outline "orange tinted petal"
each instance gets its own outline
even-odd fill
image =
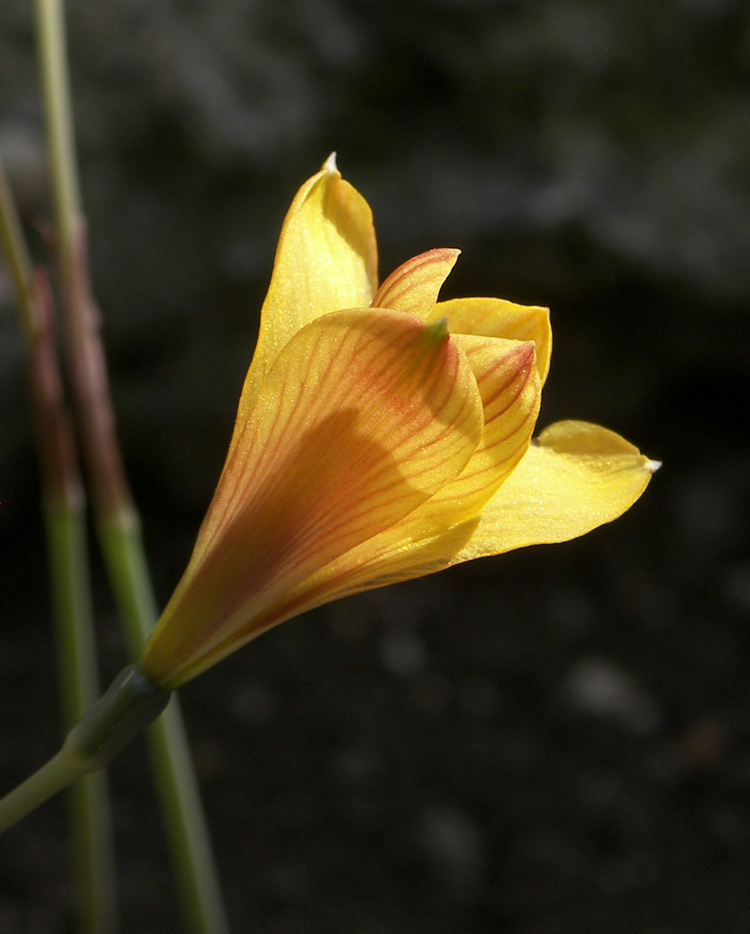
[[[429,503],[445,505],[446,510],[456,510],[458,504],[467,512],[477,509],[488,499],[512,471],[525,452],[531,439],[540,406],[540,381],[535,362],[535,346],[532,341],[524,343],[496,338],[487,338],[460,334],[453,337],[464,351],[477,381],[484,412],[484,428],[482,441],[461,475],[437,493]]]
[[[625,513],[641,495],[658,465],[641,454],[638,449],[617,434],[599,426],[577,421],[564,421],[549,427],[527,451],[517,466],[477,516],[440,531],[436,526],[432,536],[416,536],[397,549],[385,547],[378,555],[375,547],[388,541],[388,531],[323,569],[317,576],[317,590],[306,581],[304,609],[360,591],[426,575],[466,561],[532,545],[565,541],[585,534]],[[401,525],[409,525],[411,515]],[[414,515],[426,510],[423,505]]]
[[[426,320],[431,322],[447,316],[451,334],[469,334],[535,342],[537,365],[543,385],[549,370],[552,340],[548,309],[536,306],[525,306],[494,298],[463,298],[438,303],[431,311]]]
[[[533,344],[460,335],[453,339],[463,347],[476,378],[484,407],[485,423],[482,441],[461,474],[402,520],[350,551],[318,573],[315,580],[307,581],[303,587],[312,605],[366,589],[416,577],[448,566],[456,552],[467,544],[473,526],[465,521],[477,514],[511,473],[527,451],[538,413],[540,393],[539,378],[535,365]]]
[[[463,353],[451,340],[406,314],[378,310],[333,313],[310,324],[296,335],[279,356],[259,391],[257,402],[230,455],[187,570],[147,647],[142,667],[153,681],[173,688],[279,620],[287,595],[326,564],[399,521],[461,472],[482,438],[482,409],[475,379]]]
[[[460,254],[456,249],[441,248],[431,250],[414,257],[403,264],[387,277],[376,292],[372,302],[373,306],[412,313],[425,319],[436,302],[441,288]]]

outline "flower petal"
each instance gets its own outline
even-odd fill
[[[148,645],[142,667],[153,681],[173,688],[284,617],[280,613],[288,594],[328,563],[402,519],[462,471],[481,440],[483,416],[475,379],[462,350],[437,327],[427,327],[412,316],[397,312],[364,310],[332,313],[303,328],[282,351],[259,391],[257,402],[230,455],[187,570]]]
[[[445,248],[431,250],[414,257],[403,264],[387,277],[376,292],[372,302],[373,306],[412,313],[424,319],[431,311],[437,300],[440,289],[456,262],[461,250]]]
[[[562,421],[547,428],[531,446],[513,473],[483,509],[478,525],[467,542],[448,564],[453,564],[483,556],[497,554],[534,544],[562,542],[582,535],[619,517],[641,496],[658,464],[641,455],[637,448],[615,433],[599,426],[579,421]]]
[[[577,421],[564,421],[549,427],[528,450],[516,468],[478,516],[441,530],[427,525],[398,548],[389,547],[390,529],[318,572],[316,580],[306,582],[304,602],[295,612],[365,590],[431,574],[467,560],[498,554],[529,545],[559,542],[578,537],[620,516],[641,496],[658,464],[649,460],[620,436],[599,426]],[[398,525],[401,531],[429,507],[431,500]]]
[[[452,334],[470,334],[526,341],[533,340],[536,344],[536,361],[543,385],[549,370],[552,340],[548,308],[522,305],[495,298],[463,298],[438,303],[431,311],[426,320],[432,322],[447,316],[449,329]]]
[[[302,185],[294,199],[282,226],[270,285],[262,309],[257,344],[241,395],[231,449],[254,404],[260,385],[282,348],[302,327],[321,316],[337,310],[368,306],[377,287],[377,247],[371,210],[362,196],[342,178],[332,155],[319,172]]]
[[[484,428],[482,441],[459,477],[441,489],[426,505],[453,515],[453,525],[457,520],[460,511],[475,512],[488,500],[514,469],[528,447],[538,415],[541,397],[540,381],[535,364],[535,343],[459,334],[454,339],[464,351],[477,381],[484,412]]]
[[[342,556],[320,571],[315,579],[304,582],[309,606],[362,590],[419,576],[448,566],[456,552],[466,544],[477,521],[469,522],[512,472],[527,450],[538,412],[540,397],[539,377],[534,362],[534,344],[460,335],[454,338],[463,348],[476,377],[484,408],[485,424],[482,442],[460,475],[440,489],[432,497],[401,520]]]

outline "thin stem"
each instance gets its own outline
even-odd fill
[[[16,294],[17,303],[28,344],[30,388],[42,476],[42,496],[57,652],[58,677],[66,729],[79,720],[99,694],[89,581],[84,506],[72,431],[65,406],[54,340],[54,309],[45,274],[33,274],[10,188],[0,164],[0,228]],[[108,791],[104,773],[83,777],[69,791],[71,845],[79,929],[87,934],[107,934],[115,930],[115,878]],[[57,766],[43,773],[47,778],[30,786],[39,790],[50,777],[62,774]]]
[[[71,840],[72,850],[73,874],[77,881],[78,892],[76,912],[79,930],[85,934],[110,934],[118,929],[117,914],[116,875],[112,837],[112,824],[109,791],[106,771],[81,776],[68,790],[68,810],[70,827],[75,828]]]
[[[169,708],[149,728],[146,735],[152,755],[157,790],[184,903],[186,919],[193,934],[222,934],[229,930],[198,787],[191,759],[180,708],[176,696]],[[143,548],[138,516],[134,510],[99,522],[99,531],[103,552],[124,624],[124,631],[132,656],[138,658],[158,616]]]
[[[18,821],[85,773],[85,769],[80,762],[73,760],[64,748],[15,789],[0,799],[0,834],[12,826]]]
[[[169,702],[171,695],[169,691],[152,683],[137,665],[131,665],[121,671],[107,691],[69,732],[60,751],[27,780],[0,800],[0,834],[27,814],[79,777],[100,770],[159,716]]]
[[[15,204],[2,160],[0,160],[0,238],[15,291],[18,310],[27,341],[33,340],[36,328],[32,294],[32,267]]]
[[[81,639],[76,636],[75,621],[81,619],[92,620],[89,587],[89,572],[86,554],[86,536],[82,507],[72,508],[67,504],[60,505],[49,501],[45,505],[45,517],[55,608],[57,616],[67,624],[60,627],[58,638],[58,650],[60,665],[65,674],[66,683],[63,698],[63,718],[67,729],[72,728],[84,715],[99,696],[99,684],[95,672],[95,646],[93,638]],[[88,635],[93,636],[93,627],[87,627]]]
[[[57,248],[68,327],[68,345],[84,450],[105,557],[133,658],[137,658],[157,616],[146,565],[137,516],[132,503],[116,435],[105,358],[99,332],[99,314],[90,286],[85,237],[75,160],[62,0],[36,0],[38,35],[56,217]],[[149,734],[163,737],[150,741],[156,780],[187,919],[194,934],[221,934],[227,927],[207,832],[180,714],[176,709],[156,723]]]
[[[67,58],[67,47],[63,0],[35,0],[38,48],[45,112],[46,130],[57,239],[61,264],[67,271],[72,263],[73,237],[81,215],[78,175],[76,165],[71,99]]]
[[[83,508],[57,508],[54,503],[45,503],[45,519],[53,599],[57,622],[58,664],[64,721],[68,729],[78,722],[95,702],[99,694],[90,594],[84,513]],[[69,814],[73,864],[78,893],[77,910],[80,931],[92,934],[107,934],[116,930],[116,891],[111,819],[106,773],[100,771],[80,778],[69,790]]]

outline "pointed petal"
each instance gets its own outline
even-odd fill
[[[530,448],[516,469],[482,511],[478,526],[450,564],[535,544],[562,542],[582,535],[617,518],[631,507],[645,490],[657,465],[617,434],[599,426],[579,421],[562,421],[547,428]]]
[[[295,197],[284,221],[278,244],[272,278],[262,310],[257,345],[242,391],[231,449],[254,403],[261,383],[279,353],[296,332],[315,319],[330,312],[369,305],[377,286],[377,250],[372,214],[366,201],[341,175],[332,156],[317,174],[304,183]]]
[[[323,569],[307,586],[303,603],[294,613],[348,595],[437,572],[455,564],[532,545],[565,541],[582,535],[621,516],[641,496],[658,464],[647,459],[633,446],[613,432],[596,425],[575,421],[564,421],[549,427],[528,450],[516,468],[479,515],[441,531],[435,527],[433,537],[418,534],[398,548],[388,547],[389,530]],[[425,505],[413,513],[414,517],[425,510]],[[384,545],[380,554],[374,552],[380,544]],[[411,522],[410,515],[402,526]]]
[[[533,340],[536,344],[537,365],[543,385],[549,370],[552,340],[548,308],[518,305],[508,301],[494,298],[463,298],[438,303],[427,318],[428,323],[446,316],[451,334],[470,334],[526,341]]]
[[[483,418],[476,382],[463,352],[448,338],[407,314],[367,310],[335,313],[316,320],[297,334],[280,354],[258,394],[257,403],[227,463],[188,568],[147,647],[143,668],[154,681],[174,687],[281,619],[280,610],[288,594],[327,563],[399,521],[461,472],[481,440]]]
[[[431,250],[412,258],[398,268],[386,278],[377,291],[372,301],[373,307],[381,307],[416,314],[424,320],[431,311],[437,300],[440,289],[455,264],[461,251],[455,249],[442,248]]]

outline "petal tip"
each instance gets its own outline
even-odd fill
[[[537,344],[535,340],[529,340],[521,343],[516,352],[519,360],[525,366],[532,366],[535,362],[537,348]]]
[[[340,174],[337,165],[337,153],[333,150],[325,161],[321,169],[329,174]]]
[[[504,359],[511,367],[515,373],[519,375],[525,373],[527,378],[536,368],[537,347],[535,340],[529,340],[520,343],[507,354]]]
[[[462,250],[458,248],[440,247],[427,252],[433,254],[442,258],[450,260],[451,259],[456,260],[462,254]]]
[[[647,459],[644,465],[645,469],[649,471],[649,473],[653,474],[657,472],[662,466],[662,462],[657,460]]]

